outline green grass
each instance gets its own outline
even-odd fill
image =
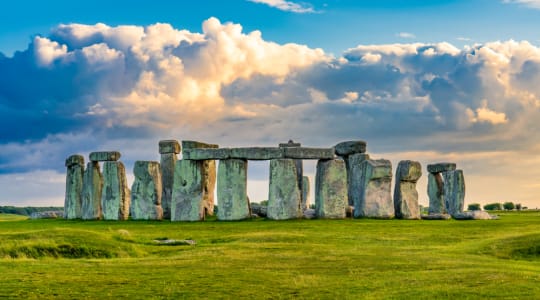
[[[16,221],[25,220],[29,218],[26,216],[14,214],[10,214],[0,213],[0,222],[5,221]]]
[[[540,299],[540,212],[501,213],[500,220],[480,221],[452,221],[354,220],[325,220],[216,222],[183,223],[131,221],[125,222],[90,222],[59,220],[32,220],[0,222],[0,298],[130,298],[134,299],[169,298],[279,299],[283,298],[340,299],[483,298]],[[162,245],[155,243],[156,239],[195,240],[197,245]]]

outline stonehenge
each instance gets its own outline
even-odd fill
[[[217,221],[236,221],[250,219],[252,215],[247,189],[248,180],[247,169],[250,160],[269,161],[269,179],[268,202],[262,215],[271,220],[285,220],[312,217],[318,218],[343,219],[350,215],[355,218],[388,218],[441,220],[450,218],[463,219],[465,184],[462,170],[457,170],[455,163],[437,163],[427,165],[428,178],[429,215],[421,215],[418,202],[417,182],[422,175],[422,167],[420,162],[408,160],[400,161],[395,172],[395,182],[392,196],[392,162],[384,159],[373,159],[366,152],[366,142],[359,140],[341,142],[330,148],[311,148],[292,141],[281,143],[276,147],[241,147],[221,148],[217,145],[194,141],[161,140],[158,145],[159,161],[135,161],[133,169],[134,181],[128,189],[125,167],[119,151],[102,151],[90,153],[86,169],[83,156],[75,154],[66,158],[66,184],[64,218],[90,220],[139,220],[202,221],[214,213],[214,204],[217,200]],[[317,160],[314,187],[314,207],[308,208],[309,178],[303,174],[303,160]],[[176,158],[181,152],[181,159]]]

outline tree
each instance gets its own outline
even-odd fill
[[[477,211],[481,210],[481,208],[480,204],[476,203],[473,203],[468,205],[468,209],[466,210],[473,211]]]
[[[513,210],[515,207],[514,203],[510,202],[505,202],[503,205],[504,209],[507,210]]]
[[[484,210],[490,211],[495,210],[502,210],[502,206],[501,203],[491,203],[483,206]]]
[[[518,210],[518,211],[522,210],[522,205],[520,203],[516,203],[515,206],[516,210]]]

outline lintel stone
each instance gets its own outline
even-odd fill
[[[188,149],[184,148],[182,152],[183,154],[183,159],[196,160],[216,160],[229,159],[231,155],[231,150],[227,148],[194,148]]]
[[[218,148],[220,147],[216,144],[212,144],[196,141],[187,140],[183,140],[182,143],[182,149],[189,149],[204,148],[208,148],[213,149]]]
[[[179,154],[181,150],[181,146],[177,140],[162,140],[160,141],[159,142],[159,153],[162,154],[172,153]]]
[[[233,158],[243,159],[250,160],[264,160],[279,159],[283,157],[283,153],[281,148],[275,147],[248,147],[244,148],[230,148],[230,157]]]
[[[427,169],[429,173],[439,173],[443,172],[456,170],[456,164],[454,163],[448,163],[445,162],[441,163],[431,164],[427,165]]]
[[[361,153],[365,153],[366,151],[366,142],[364,141],[359,140],[357,141],[347,141],[339,143],[334,147],[336,155],[341,156],[347,156],[352,154]]]
[[[117,161],[119,160],[121,156],[120,152],[116,151],[100,151],[98,152],[93,152],[89,154],[90,161]]]
[[[284,154],[283,158],[302,159],[334,159],[334,148],[319,148],[297,147],[286,147],[282,149]]]

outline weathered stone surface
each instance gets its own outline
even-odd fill
[[[444,198],[444,184],[443,179],[441,173],[428,173],[428,180],[427,191],[429,199],[429,214],[442,214],[446,213],[445,203]]]
[[[183,140],[182,143],[182,151],[189,149],[204,148],[210,148],[212,149],[219,148],[219,146],[215,144],[211,144],[197,141],[185,140]]]
[[[354,166],[359,166],[361,162],[365,160],[370,159],[369,155],[364,153],[359,153],[355,154],[352,154],[348,156],[344,157],[344,162],[345,160],[347,170],[348,190],[348,203],[350,206],[354,206],[354,202],[352,192],[353,194],[353,188],[354,184],[352,182],[353,177],[351,175],[351,166],[356,165]]]
[[[177,161],[175,169],[171,208],[171,221],[198,221],[204,219],[204,207],[203,202],[204,198],[203,181],[203,163],[204,162],[184,159]]]
[[[283,147],[283,158],[302,159],[334,159],[334,148],[319,148],[297,147]]]
[[[275,147],[248,147],[244,148],[230,148],[230,157],[235,158],[249,160],[265,160],[278,159],[283,157],[283,153],[281,148]]]
[[[396,181],[394,191],[394,208],[396,217],[402,219],[421,219],[418,202],[418,193],[416,189],[416,185],[417,181],[422,175],[420,162],[407,160],[405,161],[400,161],[396,173]]]
[[[335,152],[336,155],[341,156],[347,156],[352,154],[361,153],[365,153],[366,151],[366,142],[364,141],[359,140],[357,141],[348,141],[342,142],[334,146]]]
[[[423,215],[420,217],[424,220],[448,220],[452,217],[448,214],[440,213],[435,213],[431,214],[431,213],[427,215]]]
[[[301,143],[296,143],[292,140],[290,140],[286,143],[279,143],[279,147],[300,147],[301,145]]]
[[[125,172],[125,168],[122,162],[106,161],[103,165],[103,177],[104,181],[101,202],[103,218],[105,220],[127,220],[129,216],[130,198],[130,192],[127,185],[127,181]]]
[[[79,155],[71,155],[66,161],[67,170],[66,179],[66,186],[65,195],[64,210],[63,215],[65,219],[77,219],[82,217],[82,195],[83,185],[84,163],[84,158]]]
[[[382,160],[366,160],[358,165],[352,165],[351,170],[353,189],[352,194],[355,208],[354,213],[354,217],[386,218],[390,218],[394,217],[394,207],[391,192],[392,166],[389,160],[380,159]]]
[[[103,179],[102,175],[100,171],[99,163],[91,161],[88,164],[83,176],[82,208],[82,219],[87,220],[93,220],[100,219],[102,215],[101,210],[101,202],[103,183]]]
[[[309,193],[309,186],[307,187],[308,189],[307,193],[305,192],[303,186],[304,182],[303,169],[303,160],[299,159],[295,160],[298,182],[298,187],[301,193],[301,200],[302,204],[301,205],[301,209],[304,210],[307,208],[306,205],[306,199],[308,191]],[[295,147],[301,147],[301,143],[296,143],[289,139],[288,143],[280,143],[279,146],[280,148]]]
[[[308,209],[310,208],[306,209],[303,213],[303,217],[306,219],[312,219],[316,218],[316,213],[315,209]]]
[[[231,156],[231,150],[227,148],[219,148],[215,149],[211,148],[207,149],[203,148],[198,148],[194,149],[183,149],[182,151],[183,155],[183,159],[196,160],[218,160],[229,159]]]
[[[259,204],[260,203],[250,203],[252,214],[255,214],[260,217],[266,217],[267,215],[267,206]]]
[[[116,151],[101,151],[99,152],[93,152],[89,154],[90,161],[117,161],[119,160],[121,156],[120,152]]]
[[[174,153],[167,153],[162,155],[161,153],[160,164],[162,187],[161,205],[163,213],[163,219],[170,220],[171,218],[171,207],[172,195],[174,180],[174,173],[177,160],[177,155]]]
[[[444,181],[444,195],[445,206],[448,213],[453,216],[463,212],[464,205],[465,191],[465,186],[463,174],[463,170],[457,170],[453,171],[448,171],[442,173]]]
[[[488,220],[497,219],[497,218],[484,211],[466,211],[468,212],[463,212],[453,215],[453,218],[457,220]]]
[[[299,191],[297,181],[298,183],[295,161],[291,159],[276,159],[270,161],[270,173],[269,194],[267,214],[267,218],[275,220],[282,220],[300,218],[302,217],[300,189]],[[282,148],[285,149],[295,149],[293,148]]]
[[[84,157],[81,155],[71,155],[71,156],[67,158],[65,162],[65,166],[69,168],[71,166],[76,165],[80,165],[84,167]]]
[[[302,176],[303,183],[302,184],[302,202],[301,207],[303,211],[307,209],[309,204],[309,200],[310,184],[309,177],[307,176]]]
[[[247,219],[251,217],[249,200],[247,196],[247,161],[239,159],[226,159],[219,162],[218,168],[217,189],[218,205],[219,207],[217,217],[220,220],[230,221]]]
[[[316,214],[318,218],[325,218],[338,219],[346,217],[346,207],[348,206],[347,187],[347,176],[345,162],[339,159],[335,159],[333,160],[319,160],[317,164],[316,179],[316,190],[315,194]]]
[[[181,147],[178,141],[176,140],[163,140],[159,141],[159,153],[161,154],[165,154],[172,153],[176,154],[180,153],[181,149]]]
[[[137,220],[161,220],[163,217],[163,210],[161,205],[162,193],[162,185],[160,164],[158,162],[150,161],[136,161],[134,167],[134,176],[135,178],[131,190],[131,195],[130,214],[132,219]]]
[[[55,219],[62,218],[62,216],[66,213],[63,211],[42,211],[40,212],[34,212],[30,215],[30,219]]]
[[[429,173],[437,173],[449,171],[452,171],[456,169],[456,164],[454,163],[437,163],[435,164],[429,164],[427,167],[427,169]]]
[[[215,198],[214,194],[216,185],[216,160],[204,160],[203,163],[203,192],[204,190],[203,199],[203,204],[206,215],[214,215],[214,206]]]

